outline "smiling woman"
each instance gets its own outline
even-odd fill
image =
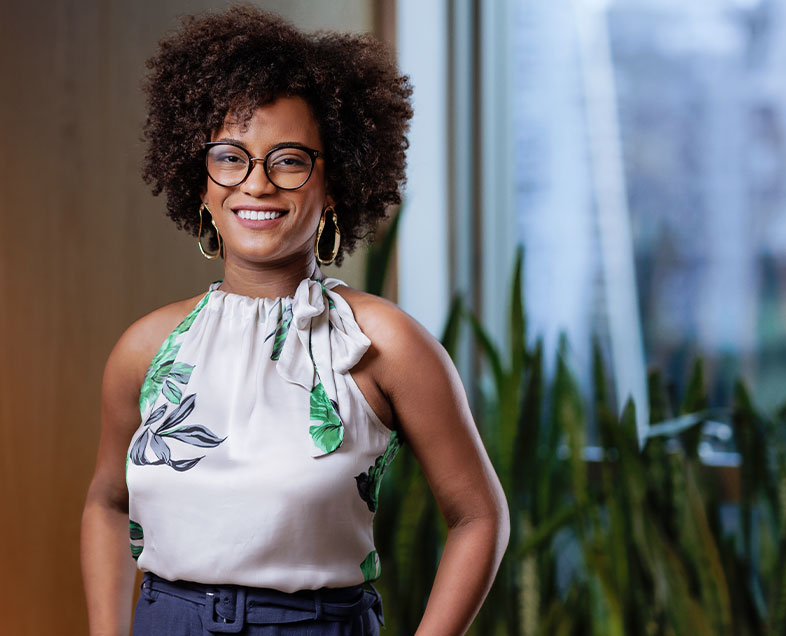
[[[317,158],[324,155],[318,125],[307,103],[300,97],[279,97],[273,102],[256,108],[248,121],[241,125],[235,123],[235,114],[229,114],[223,126],[211,135],[211,142],[206,144],[206,165],[208,177],[202,201],[212,216],[222,241],[226,270],[280,269],[292,262],[307,263],[314,249],[316,232],[323,209],[336,204],[326,191],[324,162]],[[265,290],[263,295],[278,296],[287,292],[286,288]],[[222,288],[230,290],[232,283],[228,279]],[[260,213],[269,218],[259,219]]]
[[[339,634],[347,636],[375,635],[382,620],[381,598],[370,583],[381,575],[372,529],[382,475],[402,444],[407,444],[422,467],[450,529],[436,579],[417,634],[464,634],[486,596],[507,542],[508,520],[504,495],[477,433],[459,378],[446,352],[420,325],[393,304],[324,276],[319,267],[350,251],[392,204],[400,201],[410,88],[380,45],[367,36],[305,35],[277,18],[246,6],[187,19],[149,63],[146,178],[157,193],[166,192],[169,216],[196,237],[203,255],[224,258],[224,277],[208,285],[204,294],[167,305],[138,320],[124,332],[107,360],[102,391],[102,432],[96,467],[83,513],[82,564],[92,634],[128,633],[134,565],[144,572],[143,590],[133,617],[134,635],[233,633],[260,635]],[[209,252],[201,244],[205,227],[211,227]]]

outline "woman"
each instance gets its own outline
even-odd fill
[[[508,540],[508,517],[503,492],[477,434],[458,375],[445,351],[420,325],[393,304],[323,276],[318,265],[341,260],[401,196],[410,89],[380,45],[368,36],[302,33],[277,18],[247,6],[188,19],[149,62],[146,180],[167,196],[168,213],[178,225],[196,236],[203,255],[224,258],[225,276],[198,296],[167,305],[138,320],[122,335],[107,360],[102,389],[102,431],[96,468],[83,513],[82,558],[91,634],[127,634],[136,565],[146,573],[134,617],[134,634],[377,634],[382,608],[375,590],[362,584],[378,578],[380,567],[371,532],[380,480],[402,441],[409,446],[426,475],[450,531],[417,636],[464,634],[486,596]],[[201,239],[209,227],[209,251]]]

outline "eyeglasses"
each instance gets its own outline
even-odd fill
[[[242,146],[226,142],[209,142],[205,144],[206,151],[206,166],[209,178],[218,185],[226,187],[237,186],[246,180],[253,169],[255,162],[262,162],[265,173],[269,181],[280,190],[295,190],[303,186],[312,174],[315,160],[319,157],[324,157],[324,152],[293,144],[285,144],[274,147],[263,157],[255,158]]]

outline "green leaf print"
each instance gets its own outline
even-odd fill
[[[373,513],[377,512],[379,493],[383,476],[386,469],[391,464],[402,444],[401,439],[397,431],[392,431],[386,449],[382,455],[376,458],[374,465],[370,467],[367,473],[361,473],[355,477],[359,494],[361,498],[365,501],[370,511]]]
[[[344,435],[343,425],[338,415],[336,406],[329,398],[321,382],[318,382],[312,390],[310,396],[310,419],[321,423],[317,425],[312,425],[309,429],[313,442],[319,449],[325,453],[333,452],[341,445]]]
[[[155,401],[165,382],[169,378],[181,384],[188,383],[194,366],[175,362],[178,353],[181,345],[178,338],[190,328],[200,311],[206,304],[211,293],[210,290],[167,338],[155,355],[145,375],[140,393],[139,403],[141,412],[145,411],[149,405]],[[171,402],[175,396],[175,392],[170,392],[164,396]]]
[[[165,342],[162,347],[155,356],[145,375],[140,395],[140,410],[145,411],[150,404],[154,402],[158,395],[166,378],[171,370],[180,347],[180,343],[174,342],[173,333]]]
[[[182,362],[174,363],[169,374],[169,377],[181,384],[187,384],[194,369],[194,365],[187,364]]]
[[[130,540],[129,544],[133,560],[137,560],[143,551],[143,545],[134,542],[143,542],[144,536],[142,526],[138,523],[129,519],[129,530]]]
[[[173,333],[181,334],[186,332],[191,326],[202,308],[207,302],[212,290],[208,292],[197,305],[175,329]]]
[[[166,398],[166,399],[174,404],[179,404],[182,397],[182,391],[171,381],[167,379],[164,384],[164,386],[162,389],[162,393]]]
[[[371,551],[365,558],[360,565],[360,568],[364,577],[364,582],[369,582],[378,578],[381,574],[381,566],[379,557],[376,551]]]
[[[293,317],[293,312],[291,303],[283,307],[279,317],[276,329],[265,337],[266,342],[270,337],[274,337],[274,341],[271,356],[271,360],[277,361],[280,357],[286,340]]]
[[[138,523],[132,520],[129,520],[129,528],[130,538],[133,540],[142,540],[144,536],[142,526]]]

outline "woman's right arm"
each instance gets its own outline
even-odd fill
[[[81,550],[81,562],[91,636],[127,636],[130,628],[136,567],[129,548],[128,494],[125,477],[126,456],[131,437],[140,424],[139,397],[144,371],[151,358],[149,339],[150,334],[143,319],[130,327],[118,341],[108,358],[103,376],[101,400],[101,432],[95,471],[87,495],[82,517]]]

